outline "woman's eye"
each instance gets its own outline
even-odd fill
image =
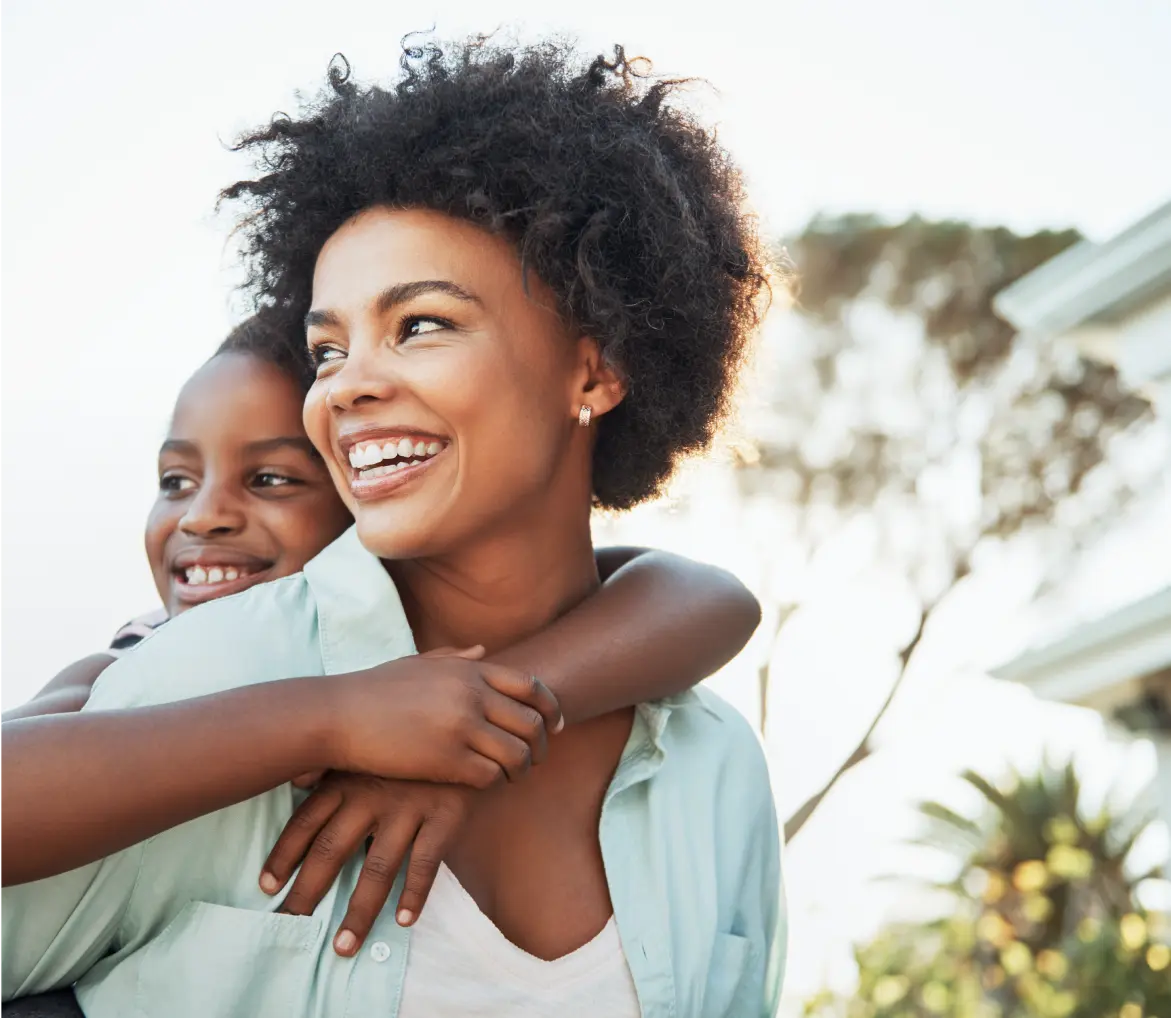
[[[404,339],[411,338],[451,328],[451,323],[441,318],[419,316],[407,318],[403,324],[402,334]]]
[[[179,494],[188,492],[196,488],[196,483],[192,478],[174,474],[165,474],[160,478],[159,485],[160,491],[167,494]]]
[[[345,355],[343,351],[337,347],[324,344],[311,347],[310,354],[314,366],[319,369],[328,363],[343,359]]]
[[[272,472],[263,472],[255,475],[253,482],[255,486],[263,488],[274,488],[287,486],[301,483],[295,479],[288,476]]]

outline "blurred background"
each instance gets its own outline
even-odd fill
[[[791,924],[785,1015],[1171,1017],[1170,889],[1163,879],[1171,838],[1171,359],[1171,7],[1157,0],[779,3],[747,6],[593,2],[578,9],[514,0],[488,5],[452,0],[409,5],[208,0],[198,5],[9,1],[3,8],[3,544],[3,705],[18,704],[65,664],[105,645],[116,626],[156,603],[140,544],[156,453],[177,388],[243,314],[227,221],[214,213],[216,190],[247,170],[225,147],[237,133],[317,89],[332,53],[345,52],[360,79],[392,75],[400,36],[422,28],[448,37],[512,26],[525,38],[565,32],[593,51],[620,42],[667,73],[704,77],[689,98],[745,169],[763,229],[800,280],[793,297],[780,286],[743,389],[739,417],[711,456],[683,471],[665,502],[597,521],[598,541],[658,545],[731,568],[759,594],[766,617],[750,648],[711,683],[762,731],[789,840],[786,862]]]

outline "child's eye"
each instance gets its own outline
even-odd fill
[[[263,472],[255,475],[253,482],[255,486],[265,488],[274,488],[292,485],[300,483],[297,479],[288,476],[273,472]]]
[[[176,474],[165,474],[160,478],[159,485],[160,492],[173,495],[189,492],[197,486],[195,481],[191,478]]]

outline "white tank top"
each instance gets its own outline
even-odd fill
[[[526,1018],[597,1018],[639,1018],[640,1010],[631,973],[625,960],[614,918],[589,942],[569,954],[549,962],[535,957],[512,944],[481,911],[447,866],[442,864],[423,912],[412,931],[399,1013],[400,1018],[466,1018],[470,1016]]]

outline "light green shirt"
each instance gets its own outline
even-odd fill
[[[335,1018],[397,1015],[411,935],[393,920],[402,878],[357,957],[340,958],[332,948],[362,861],[352,859],[311,917],[275,914],[279,901],[260,892],[257,877],[301,794],[286,786],[182,825],[108,858],[65,874],[3,890],[3,999],[23,996],[76,983],[79,1001],[90,1018],[136,1015],[175,1018]],[[785,947],[778,829],[765,761],[755,733],[740,715],[707,690],[700,690],[639,709],[627,746],[604,799],[599,840],[617,924],[644,1017],[773,1015],[777,1005]],[[168,702],[274,679],[351,671],[414,653],[412,636],[393,583],[381,563],[361,546],[352,528],[298,574],[195,609],[176,618],[102,674],[86,710],[115,709]]]

